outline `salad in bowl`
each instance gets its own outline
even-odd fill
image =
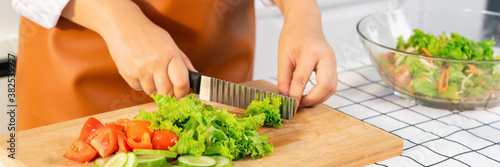
[[[367,16],[358,23],[358,30],[365,48],[369,54],[373,64],[385,82],[394,90],[395,94],[417,104],[446,109],[465,110],[494,107],[500,104],[500,57],[495,55],[496,35],[488,19],[500,17],[497,13],[476,12],[460,10],[413,9],[381,12]],[[477,25],[460,22],[447,21],[441,21],[447,16],[473,18],[484,21]],[[455,26],[468,26],[465,30]],[[429,12],[432,16],[426,17]],[[472,31],[466,29],[477,30]]]

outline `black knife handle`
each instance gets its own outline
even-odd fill
[[[200,93],[201,78],[202,74],[200,73],[195,72],[191,71],[189,71],[189,78],[190,88],[193,89],[193,93],[198,94]]]

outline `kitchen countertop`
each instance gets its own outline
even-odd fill
[[[370,165],[370,167],[385,166],[452,166],[456,167],[467,166],[500,166],[500,106],[484,110],[464,111],[453,111],[431,108],[410,103],[394,95],[392,91],[382,80],[368,58],[364,58],[356,61],[352,61],[338,65],[339,82],[336,94],[323,104],[398,136],[404,139],[404,146],[403,155]],[[316,82],[313,74],[305,90],[309,91]],[[272,78],[267,80],[276,84],[276,79]]]

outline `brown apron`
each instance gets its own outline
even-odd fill
[[[16,79],[16,98],[18,106],[18,131],[91,115],[152,101],[144,92],[131,89],[119,74],[105,43],[101,36],[94,32],[61,17],[55,28],[45,29],[22,16],[21,20]],[[253,0],[134,0],[149,19],[169,32],[178,46],[190,59],[197,70],[206,75],[216,77],[234,82],[241,82],[251,80],[253,68],[253,60],[255,37],[255,21]]]

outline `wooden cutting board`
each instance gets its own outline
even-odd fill
[[[254,160],[248,157],[234,162],[236,166],[364,166],[403,154],[403,139],[349,116],[324,105],[317,105],[313,107],[300,109],[292,120],[284,120],[282,128],[258,128],[259,134],[269,134],[269,142],[274,143],[274,152],[270,156]],[[87,117],[77,119],[28,130],[16,132],[16,160],[7,157],[7,142],[10,138],[8,134],[0,136],[0,162],[9,167],[14,166],[94,166],[93,162],[85,163],[73,162],[62,157],[65,151],[78,136]],[[92,116],[104,123],[114,121],[120,118],[132,118],[139,113],[139,109],[152,112],[158,108],[154,102],[146,104],[99,114]],[[243,84],[264,90],[276,92],[276,86],[266,81],[259,80],[245,83]],[[244,110],[228,106],[228,111],[241,115]],[[203,101],[217,108],[225,108],[225,105]]]

